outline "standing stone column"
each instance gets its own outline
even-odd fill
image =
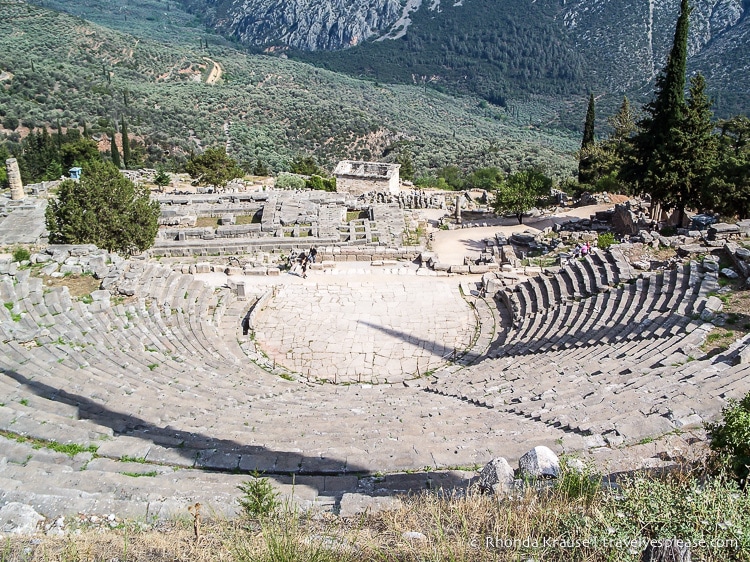
[[[6,165],[7,175],[11,191],[11,200],[20,200],[24,199],[25,195],[19,168],[16,158],[11,158],[6,160]]]
[[[461,224],[462,221],[461,216],[461,195],[457,195],[455,198],[455,219],[457,224]]]

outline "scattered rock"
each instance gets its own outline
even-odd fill
[[[479,477],[478,486],[483,493],[488,493],[501,494],[507,491],[513,486],[514,476],[514,472],[505,458],[501,457],[497,457],[488,462],[482,470]]]
[[[426,542],[427,538],[423,533],[417,532],[408,531],[403,533],[402,534],[402,539],[410,541],[422,542]]]
[[[718,272],[719,270],[719,265],[718,261],[710,260],[711,259],[707,259],[703,261],[703,267],[705,271],[712,272]]]
[[[738,279],[739,275],[733,269],[729,268],[725,268],[720,270],[721,275],[722,275],[730,279]]]
[[[0,509],[0,534],[21,535],[30,535],[36,533],[39,525],[45,518],[28,505],[16,502],[10,502]]]
[[[557,478],[560,474],[560,465],[558,457],[552,450],[545,446],[537,446],[522,456],[519,460],[519,468],[522,476],[534,478]]]
[[[566,469],[570,472],[581,474],[585,473],[585,466],[584,462],[580,459],[576,458],[570,458],[566,460]]]
[[[743,261],[750,261],[750,249],[744,248],[745,247],[740,247],[735,250],[735,256],[739,259]]]
[[[339,515],[342,517],[350,517],[359,515],[363,513],[373,514],[384,511],[397,509],[402,504],[397,498],[389,496],[380,497],[376,497],[355,493],[345,493],[342,497],[340,504],[340,510]]]
[[[719,298],[715,296],[710,296],[707,300],[705,304],[705,309],[706,309],[712,312],[717,313],[721,311],[723,307],[723,302]]]

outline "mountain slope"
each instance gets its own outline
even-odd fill
[[[618,94],[650,88],[669,51],[680,0],[636,0],[630,3],[606,0],[464,0],[445,2],[438,0],[382,0],[347,2],[340,0],[182,0],[198,13],[204,13],[209,24],[249,45],[291,48],[294,57],[338,71],[369,76],[381,81],[418,82],[424,77],[437,85],[478,94],[492,101],[502,102],[505,96],[528,93],[581,94],[590,89]],[[695,0],[691,21],[690,56],[691,71],[703,71],[714,91],[741,97],[748,92],[746,67],[750,64],[750,40],[746,31],[750,8],[748,0]],[[743,72],[738,83],[728,77]]]
[[[196,43],[170,46],[103,28],[80,19],[13,0],[0,0],[0,52],[4,53],[0,63],[0,118],[15,117],[22,123],[16,131],[0,127],[0,139],[12,145],[31,127],[48,126],[60,119],[64,127],[86,122],[93,133],[110,133],[122,114],[129,120],[131,133],[145,141],[151,164],[164,159],[179,160],[191,152],[213,145],[229,146],[231,156],[251,165],[260,158],[277,170],[285,169],[296,155],[312,153],[327,167],[342,158],[394,158],[399,149],[409,148],[418,173],[453,163],[463,167],[494,165],[509,169],[530,164],[541,165],[557,175],[569,175],[575,164],[572,154],[579,142],[576,137],[545,126],[557,122],[556,105],[549,99],[535,99],[506,112],[480,103],[475,97],[456,98],[423,88],[406,86],[379,86],[295,62],[262,55],[251,56],[221,45],[199,48]],[[205,84],[214,60],[223,68],[223,78],[214,86]]]

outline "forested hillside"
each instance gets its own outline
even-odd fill
[[[164,161],[176,166],[191,153],[213,146],[227,147],[230,155],[249,168],[260,159],[275,171],[287,169],[296,156],[312,154],[327,168],[342,157],[392,159],[408,151],[418,174],[453,163],[465,169],[491,165],[510,170],[529,164],[538,165],[559,176],[569,176],[576,166],[572,155],[579,141],[573,136],[548,127],[559,122],[558,106],[549,99],[534,98],[507,111],[470,97],[456,98],[422,87],[376,85],[277,57],[244,54],[227,46],[195,41],[170,45],[106,29],[80,19],[13,0],[0,0],[0,52],[0,140],[11,153],[20,149],[18,142],[34,128],[79,127],[100,140],[100,149],[109,149],[108,138],[119,131],[124,116],[135,144],[142,142],[143,161],[150,166]],[[205,82],[217,64],[222,76],[214,86]]]
[[[652,90],[656,73],[664,65],[678,11],[679,0],[616,2],[605,0],[463,0],[455,3],[430,0],[387,1],[291,0],[280,4],[271,0],[180,0],[183,4],[215,29],[248,46],[266,48],[340,72],[385,82],[416,83],[426,82],[432,87],[477,94],[494,103],[531,94],[570,95],[591,91],[619,96],[626,92],[632,97]],[[750,4],[745,0],[696,0],[692,1],[689,72],[701,71],[708,79],[709,89],[717,100],[717,113],[725,115],[747,110],[750,105],[750,80],[747,70],[750,60]]]

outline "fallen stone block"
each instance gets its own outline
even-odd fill
[[[346,493],[341,497],[339,515],[342,517],[352,517],[366,513],[371,515],[385,511],[398,509],[401,505],[401,501],[393,496],[375,497],[354,493]]]
[[[512,489],[514,481],[514,472],[505,458],[501,457],[497,457],[488,462],[480,473],[477,485],[480,491],[484,493],[490,493],[498,495],[509,491]]]
[[[741,231],[739,226],[735,224],[717,223],[708,228],[708,240],[715,241],[713,240],[725,239],[739,235]]]
[[[486,265],[482,264],[483,265],[469,265],[469,272],[472,274],[483,274],[488,272],[490,268]]]
[[[558,457],[552,450],[545,446],[537,446],[519,458],[519,469],[522,476],[533,478],[557,478],[560,474],[560,465]]]
[[[17,535],[32,535],[36,533],[39,525],[45,518],[34,510],[31,506],[17,502],[9,502],[0,509],[0,534]]]

